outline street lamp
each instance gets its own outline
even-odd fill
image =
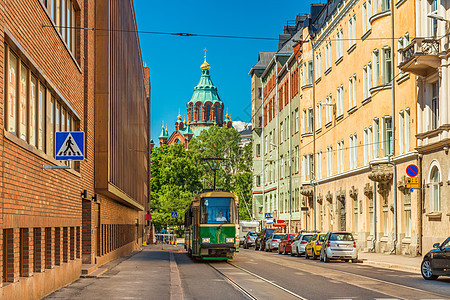
[[[448,20],[443,17],[439,15],[438,15],[436,11],[433,12],[428,14],[427,13],[427,17],[432,19],[448,22],[450,21]]]

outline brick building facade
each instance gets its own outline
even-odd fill
[[[137,33],[123,32],[136,30],[133,1],[103,0],[94,2],[86,0],[17,0],[0,3],[3,8],[0,13],[0,70],[3,79],[0,83],[0,127],[1,177],[0,250],[0,299],[29,299],[40,298],[77,279],[83,270],[90,270],[139,247],[142,242],[144,214],[148,201],[148,181],[149,91],[146,96],[144,84],[144,72]],[[85,131],[85,161],[68,164],[54,160],[54,135],[55,131]],[[73,29],[79,27],[110,29],[101,31]],[[69,167],[66,169],[44,169],[43,166]]]

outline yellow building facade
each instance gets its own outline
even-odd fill
[[[416,30],[421,21],[413,21],[421,1],[347,0],[312,6],[311,13],[293,40],[293,47],[288,58],[281,60],[279,51],[261,75],[263,94],[263,120],[261,144],[265,145],[260,158],[264,163],[265,189],[261,220],[266,212],[276,213],[276,218],[287,223],[287,231],[314,230],[324,231],[337,230],[354,232],[360,250],[416,256],[427,250],[421,248],[425,240],[434,241],[448,233],[447,206],[440,213],[433,209],[427,218],[446,222],[429,224],[423,213],[427,185],[420,183],[420,189],[410,190],[407,185],[408,176],[406,170],[409,165],[419,166],[419,179],[423,174],[422,161],[427,159],[431,173],[433,157],[427,158],[421,153],[421,130],[417,128],[425,122],[418,101],[418,87],[424,79],[419,78],[414,69],[404,67],[407,60],[404,56],[417,35]],[[438,238],[429,237],[422,231],[428,227],[441,230]],[[441,162],[442,168],[440,178],[444,177],[449,163]],[[433,179],[428,179],[429,189],[436,189]],[[448,141],[443,137],[439,143],[439,148]],[[441,116],[441,125],[448,120]],[[447,229],[439,227],[447,223]],[[445,156],[445,151],[436,155]]]

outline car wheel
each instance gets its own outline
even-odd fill
[[[328,257],[327,256],[326,252],[324,252],[323,257],[323,261],[324,263],[328,263],[330,261]]]
[[[308,251],[305,249],[305,259],[309,259]]]
[[[317,256],[314,249],[312,249],[312,259],[315,260],[317,259]]]
[[[284,247],[283,254],[286,255],[289,253],[286,251],[286,247]]]
[[[295,256],[295,254],[292,249],[291,247],[291,251],[290,254],[291,256]]]
[[[344,262],[349,262],[349,259],[344,259]]]
[[[353,264],[354,263],[357,263],[358,262],[358,258],[356,256],[356,258],[351,260]]]
[[[421,265],[421,273],[424,279],[427,280],[435,280],[439,277],[436,275],[434,275],[432,274],[431,263],[429,259],[424,259]]]

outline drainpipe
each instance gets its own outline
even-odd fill
[[[312,127],[313,135],[313,168],[312,172],[310,172],[311,177],[310,180],[313,187],[313,222],[313,230],[316,230],[316,196],[315,175],[315,160],[316,154],[315,156],[316,138],[316,130],[315,125],[316,121],[315,118],[316,114],[315,107],[315,79],[316,81],[315,74],[316,70],[315,69],[315,60],[314,45],[315,47],[311,37],[312,59],[313,70],[312,91],[313,99],[312,103],[313,103],[312,109],[313,117]]]
[[[422,173],[423,168],[422,167],[422,154],[418,154],[418,162],[419,170],[421,170],[419,173],[419,184],[418,205],[418,254],[422,255],[422,227],[423,207],[423,202],[425,189],[424,188],[424,183],[422,182],[423,178]]]
[[[265,196],[265,184],[266,180],[265,175],[265,154],[266,148],[265,150],[264,125],[264,95],[263,82],[261,77],[259,78],[261,85],[261,99],[262,117],[262,121],[261,128],[262,126],[261,137],[261,142],[262,154],[261,152],[262,160],[262,169],[261,167],[262,173],[262,180],[261,184],[262,188],[263,213],[263,218],[262,216],[261,224],[263,224],[264,220],[265,213],[267,208],[266,209]]]
[[[376,181],[373,181],[373,192],[372,198],[373,196],[373,231],[374,233],[372,239],[372,248],[368,250],[370,251],[368,252],[375,252],[376,236],[377,235],[376,228]],[[372,162],[369,162],[369,167],[371,170],[373,169]]]
[[[394,54],[394,0],[390,0],[391,16],[391,55],[392,61],[391,65],[392,83],[392,129],[393,143],[392,155],[395,155],[395,132],[396,134],[395,125],[395,90],[394,57],[393,52]],[[395,235],[393,243],[393,247],[390,253],[391,255],[395,250],[396,252],[397,234],[397,191],[396,168],[395,163],[391,162],[391,158],[392,157],[388,156],[388,164],[391,164],[393,167],[393,180],[394,194],[393,192],[394,200],[394,227]]]
[[[288,65],[288,63],[286,63],[286,67],[288,75],[287,79],[289,83],[288,86],[288,92],[289,112],[288,110],[289,115],[288,116],[289,124],[288,128],[289,128],[288,132],[289,146],[289,156],[288,154],[289,162],[289,218],[288,227],[289,225],[288,233],[291,233],[292,208],[292,156],[292,152],[291,127],[292,122],[291,115],[291,94],[290,69]]]
[[[393,190],[394,204],[394,234],[393,247],[390,252],[390,254],[393,254],[396,250],[397,237],[398,233],[397,224],[397,189],[396,170],[396,164],[393,162],[391,160],[392,155],[388,155],[388,164],[392,165],[393,167],[393,184],[394,192]]]

